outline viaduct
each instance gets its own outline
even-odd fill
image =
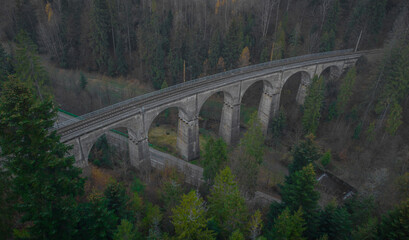
[[[88,155],[93,145],[98,138],[112,129],[127,128],[130,160],[132,165],[137,167],[142,163],[150,163],[150,153],[148,143],[148,133],[154,119],[163,111],[174,106],[178,109],[177,147],[182,157],[188,161],[199,157],[199,136],[198,115],[203,105],[209,97],[219,92],[223,92],[224,100],[222,111],[219,134],[228,144],[234,144],[238,142],[239,138],[240,109],[241,101],[247,89],[255,83],[261,81],[263,85],[263,90],[258,109],[258,116],[261,121],[263,130],[266,134],[269,121],[278,111],[281,91],[287,80],[295,74],[301,74],[301,79],[296,98],[297,104],[303,104],[309,84],[315,75],[320,76],[325,70],[329,70],[331,76],[339,76],[347,69],[354,65],[360,57],[369,52],[354,52],[350,50],[337,51],[307,55],[259,64],[233,70],[194,80],[172,86],[165,89],[139,96],[98,110],[73,119],[57,123],[55,128],[61,136],[61,141],[72,146],[71,154],[75,156],[77,166],[85,168],[88,164]]]

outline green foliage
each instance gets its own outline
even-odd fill
[[[321,109],[323,104],[324,96],[324,88],[323,77],[319,77],[315,76],[312,80],[311,85],[308,90],[308,94],[306,97],[304,105],[304,113],[302,119],[302,123],[305,133],[311,133],[315,134],[316,131],[319,125],[319,121],[321,116]]]
[[[335,202],[330,202],[325,208],[325,210],[320,213],[320,223],[319,230],[321,231],[322,235],[327,234],[329,239],[348,239],[350,233],[352,229],[352,224],[350,218],[350,216],[345,207],[337,207]]]
[[[293,157],[293,161],[288,167],[290,175],[295,172],[300,170],[304,167],[311,163],[315,162],[316,160],[320,159],[321,155],[319,147],[315,141],[314,140],[314,136],[310,134],[310,135],[306,136],[305,140],[300,141],[293,149],[292,152]]]
[[[401,124],[403,123],[402,118],[402,108],[399,103],[394,103],[392,107],[386,122],[386,131],[392,136],[394,136],[396,133]]]
[[[107,200],[103,197],[97,193],[92,193],[89,198],[90,202],[80,204],[78,210],[78,214],[81,216],[78,225],[78,230],[73,238],[69,239],[88,239],[92,240],[107,239],[112,239],[118,222],[113,212],[109,210],[107,205]]]
[[[338,114],[341,115],[345,113],[347,105],[349,103],[353,93],[353,89],[355,84],[356,74],[356,69],[357,68],[353,67],[347,73],[346,77],[344,78],[342,83],[340,87],[340,92],[337,98],[336,109]]]
[[[171,181],[166,181],[161,188],[161,199],[163,203],[165,209],[171,209],[175,207],[180,201],[181,197],[183,193],[183,189],[179,183],[173,180],[169,180]]]
[[[386,10],[387,0],[370,0],[368,3],[369,12],[370,20],[370,30],[372,34],[378,34],[380,31],[386,14]]]
[[[275,220],[273,228],[274,235],[273,239],[280,240],[303,240],[303,233],[306,229],[305,225],[305,221],[303,218],[303,213],[301,208],[300,208],[292,214],[289,208],[286,208],[276,220]]]
[[[300,170],[290,174],[289,178],[286,181],[282,187],[281,191],[282,199],[283,201],[290,210],[294,211],[300,207],[302,207],[307,214],[316,210],[318,206],[317,202],[319,198],[319,193],[315,189],[317,182],[315,173],[313,165],[311,163],[304,167]]]
[[[376,218],[370,218],[367,223],[358,226],[352,231],[351,236],[351,238],[354,240],[374,240],[378,239],[377,229],[378,225],[378,222]]]
[[[175,228],[176,239],[181,239],[192,240],[196,239],[201,240],[214,239],[214,233],[206,228],[206,225],[209,220],[206,216],[206,210],[203,199],[199,197],[195,191],[192,191],[186,195],[183,195],[181,200],[180,205],[173,209],[172,208],[172,212],[171,221]]]
[[[350,218],[352,221],[352,225],[355,226],[366,224],[369,220],[374,214],[375,207],[375,203],[373,198],[363,198],[360,196],[354,195],[354,196],[346,201],[344,205],[351,217]]]
[[[375,121],[372,121],[368,127],[365,133],[366,134],[366,138],[367,142],[372,142],[375,138],[375,133],[376,135],[375,128]]]
[[[125,187],[122,184],[115,181],[111,181],[108,185],[104,192],[105,198],[106,196],[107,205],[108,209],[113,212],[118,219],[125,219],[127,216],[127,204],[129,200],[129,197],[127,196]]]
[[[231,172],[230,168],[226,167],[224,170],[220,171],[220,173],[215,177],[215,181],[208,198],[209,206],[209,213],[214,219],[220,228],[221,228],[222,236],[226,237],[232,232],[236,229],[244,230],[244,223],[246,219],[247,215],[247,210],[245,200],[241,195],[236,181],[234,180],[234,176]]]
[[[131,186],[131,190],[134,192],[137,192],[139,194],[143,194],[145,189],[145,185],[143,183],[140,179],[135,177],[133,181]]]
[[[355,127],[353,136],[351,137],[356,140],[360,138],[360,136],[362,129],[363,123],[361,122],[360,121],[356,127]]]
[[[92,30],[90,34],[90,45],[97,67],[100,72],[104,72],[107,71],[108,66],[110,58],[109,53],[109,33],[110,29],[109,22],[109,15],[107,1],[105,0],[93,0],[91,8],[91,28]]]
[[[280,138],[282,135],[285,128],[287,124],[286,123],[287,117],[286,119],[285,111],[281,109],[280,110],[276,117],[272,118],[270,125],[272,130],[273,137],[276,138]]]
[[[262,217],[260,212],[261,211],[257,210],[256,211],[253,216],[252,216],[248,225],[248,229],[250,238],[252,240],[256,240],[260,234],[263,227]]]
[[[111,159],[112,153],[111,147],[109,145],[105,134],[104,134],[97,140],[93,147],[89,157],[89,161],[99,167],[107,168],[111,169],[113,167],[113,163]]]
[[[325,167],[330,163],[332,158],[331,151],[332,150],[329,150],[325,152],[321,158],[320,163],[321,161],[321,164]]]
[[[46,72],[42,66],[41,66],[37,48],[35,44],[25,32],[20,32],[16,38],[17,39],[16,60],[15,68],[16,72],[16,77],[22,81],[26,83],[29,88],[35,90],[36,96],[43,100],[44,94],[44,83],[48,80],[48,76]]]
[[[222,55],[222,44],[220,35],[219,31],[216,30],[213,34],[211,39],[208,53],[208,57],[209,65],[213,72],[214,71],[215,71],[217,66],[218,60]]]
[[[337,33],[338,24],[340,12],[340,5],[339,0],[335,0],[332,5],[332,7],[329,11],[324,25],[322,31],[323,29],[323,33],[321,38],[320,51],[324,52],[326,51],[330,51],[334,50],[335,46],[335,42]]]
[[[257,112],[253,112],[248,123],[249,128],[248,129],[244,136],[241,140],[240,145],[244,147],[246,155],[255,159],[256,163],[261,164],[263,160],[264,150],[264,136],[262,132],[261,125],[261,123],[258,117]]]
[[[390,57],[386,59],[385,70],[384,76],[382,80],[382,85],[380,95],[378,102],[375,109],[377,113],[381,113],[388,110],[390,107],[394,107],[395,103],[401,104],[403,100],[407,97],[407,93],[409,92],[409,46],[403,46],[392,49]]]
[[[231,235],[229,238],[229,240],[245,240],[244,235],[239,231],[241,230],[235,230]]]
[[[146,205],[145,213],[145,217],[142,220],[141,225],[141,229],[144,233],[148,233],[153,231],[158,232],[159,232],[159,225],[163,217],[159,207],[160,206],[154,205],[148,202]]]
[[[227,161],[227,146],[225,142],[220,138],[216,140],[210,138],[207,142],[205,146],[205,151],[203,157],[203,177],[208,184],[211,185],[215,176]]]
[[[86,76],[81,72],[80,73],[80,86],[82,90],[86,90],[85,89],[88,83]]]
[[[13,203],[17,201],[15,194],[13,194],[11,186],[12,180],[9,172],[1,169],[0,174],[0,235],[7,239],[11,236],[14,222],[13,220],[15,213],[13,207]]]
[[[379,235],[381,239],[389,239],[393,240],[404,239],[409,239],[409,199],[406,199],[399,204],[396,208],[391,211],[385,216],[382,219],[382,221],[379,227]]]
[[[132,240],[137,239],[138,234],[137,233],[136,229],[134,229],[134,226],[130,222],[125,219],[122,219],[120,225],[118,225],[116,233],[114,235],[113,239],[116,240]]]
[[[10,187],[19,200],[13,203],[19,213],[20,221],[24,223],[30,223],[28,230],[32,238],[61,239],[72,239],[78,219],[76,212],[76,205],[75,197],[82,193],[84,180],[79,177],[81,170],[73,166],[74,157],[65,157],[70,148],[59,142],[60,138],[55,131],[50,130],[53,126],[57,111],[50,99],[42,102],[35,99],[30,89],[19,80],[12,78],[3,84],[0,100],[0,137],[1,157],[5,158],[3,167],[13,176]]]
[[[284,56],[286,48],[286,41],[285,22],[283,25],[283,22],[279,22],[279,23],[277,31],[277,35],[275,40],[275,44],[274,48],[273,57],[274,60],[278,60],[284,58]]]
[[[6,81],[8,77],[13,71],[13,67],[11,63],[11,56],[8,55],[3,48],[1,44],[0,45],[0,81],[2,82]]]
[[[242,21],[241,19],[233,19],[233,20],[230,25],[224,43],[224,47],[222,51],[222,55],[226,64],[226,68],[229,70],[235,68],[239,59],[241,52],[244,47],[244,39]]]

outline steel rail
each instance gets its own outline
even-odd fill
[[[190,89],[199,87],[215,83],[222,83],[226,79],[243,74],[250,74],[254,72],[265,70],[274,67],[278,67],[284,65],[296,64],[298,63],[337,57],[342,56],[346,57],[356,55],[365,55],[379,52],[379,50],[374,50],[354,52],[350,49],[344,50],[323,53],[313,54],[290,58],[240,68],[206,77],[193,80],[172,86],[162,90],[156,91],[132,98],[106,107],[78,117],[74,119],[65,121],[61,123],[56,127],[59,134],[64,135],[68,134],[79,128],[86,128],[91,123],[93,124],[104,121],[108,117],[119,114],[130,109],[141,108],[144,104],[148,102],[164,100],[177,95]]]

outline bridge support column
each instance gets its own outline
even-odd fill
[[[65,143],[66,145],[71,146],[72,146],[72,148],[67,155],[68,156],[74,156],[75,160],[74,166],[82,168],[84,168],[88,166],[88,155],[85,156],[83,149],[83,146],[81,146],[81,142],[79,138],[75,139]]]
[[[197,117],[190,118],[179,112],[178,128],[177,135],[177,147],[183,159],[190,161],[198,158],[200,153],[199,144],[199,126]]]
[[[219,134],[228,145],[233,145],[237,144],[239,140],[240,128],[240,103],[230,103],[224,102],[224,105],[222,110]]]
[[[135,167],[146,166],[150,166],[150,154],[148,142],[148,137],[143,135],[139,135],[139,136],[133,131],[129,129],[128,128],[128,132],[129,140],[128,138],[129,153],[129,157],[131,165]]]
[[[273,88],[267,85],[264,85],[263,92],[260,102],[258,112],[258,116],[260,120],[262,127],[263,134],[267,135],[268,127],[271,118],[275,116],[277,114],[279,106],[280,95],[280,91]]]
[[[311,80],[307,73],[302,73],[301,76],[301,80],[299,88],[297,93],[296,100],[299,105],[303,105],[306,97],[308,88],[311,83]]]

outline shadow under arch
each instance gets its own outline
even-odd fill
[[[109,130],[102,131],[95,137],[93,142],[91,146],[88,151],[84,153],[86,155],[88,162],[99,167],[108,168],[120,167],[123,168],[126,166],[130,165],[129,148],[128,139],[128,129],[125,127],[116,127]]]
[[[232,96],[227,92],[222,90],[217,92],[213,93],[205,98],[202,104],[198,106],[199,110],[198,112],[199,126],[199,147],[202,152],[205,145],[210,137],[215,138],[221,137],[220,131],[221,125],[221,121],[224,104],[226,102],[231,102]]]

